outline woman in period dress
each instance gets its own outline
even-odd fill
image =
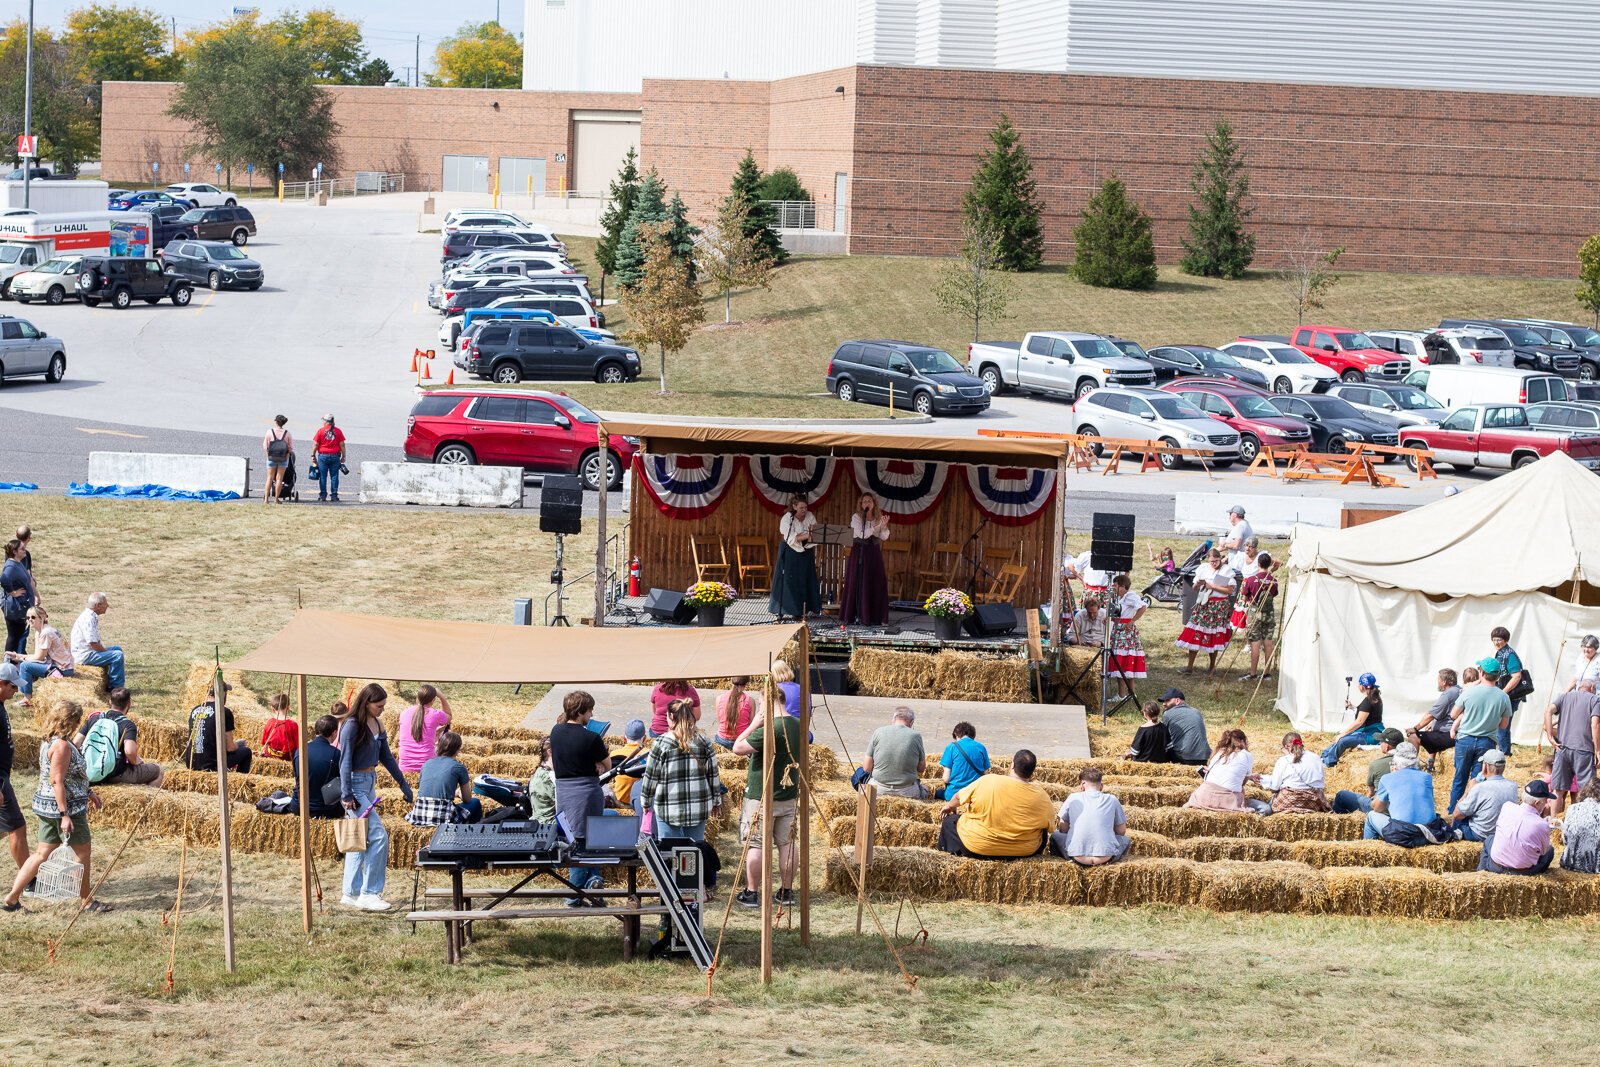
[[[797,496],[792,499],[789,512],[780,521],[780,545],[769,601],[769,610],[782,621],[821,612],[821,598],[813,545],[809,537],[817,519],[809,511],[808,502],[802,497]]]
[[[1229,601],[1238,584],[1232,572],[1225,564],[1220,550],[1212,547],[1205,562],[1196,571],[1193,584],[1197,592],[1196,605],[1186,625],[1175,642],[1177,647],[1189,652],[1187,665],[1179,669],[1178,674],[1192,673],[1198,652],[1206,652],[1209,656],[1209,672],[1214,673],[1218,654],[1228,646],[1232,633],[1229,617]]]
[[[1129,575],[1119,573],[1112,581],[1111,613],[1115,619],[1110,637],[1110,661],[1108,673],[1117,679],[1120,694],[1134,697],[1131,679],[1146,677],[1146,657],[1137,626],[1137,622],[1145,612],[1147,604],[1140,595],[1132,592]]]
[[[889,536],[889,519],[883,512],[878,500],[872,494],[863,494],[850,521],[853,538],[843,580],[840,616],[841,625],[861,624],[871,626],[882,626],[887,622],[888,610],[887,578],[880,543]]]

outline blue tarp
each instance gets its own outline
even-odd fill
[[[70,484],[67,495],[74,496],[95,496],[187,501],[219,501],[240,499],[239,494],[232,491],[205,490],[201,491],[186,491],[155,484],[147,484],[131,486],[117,485],[98,486],[75,482]]]
[[[29,482],[0,482],[0,492],[28,492],[35,491],[39,488],[37,484]]]

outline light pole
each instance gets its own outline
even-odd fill
[[[25,50],[24,137],[31,136],[31,94],[34,26],[34,0],[29,0],[27,36]],[[37,155],[22,158],[24,193],[24,209],[29,208],[31,200],[31,162]]]

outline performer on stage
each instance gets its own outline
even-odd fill
[[[1214,674],[1217,656],[1228,644],[1232,635],[1228,614],[1230,597],[1236,586],[1235,577],[1225,563],[1221,551],[1214,547],[1195,573],[1194,584],[1197,594],[1196,605],[1187,624],[1175,642],[1176,646],[1189,652],[1187,665],[1179,670],[1180,675],[1192,673],[1197,653],[1206,651],[1210,656],[1209,671]]]
[[[842,585],[840,621],[845,626],[857,623],[872,626],[882,626],[888,621],[888,584],[880,543],[889,536],[889,519],[883,512],[879,502],[872,494],[863,494],[850,521],[853,537]]]
[[[816,517],[809,512],[808,502],[801,496],[792,498],[789,511],[780,522],[780,544],[769,600],[769,609],[781,622],[821,611],[820,589],[810,532],[816,524]]]
[[[1107,672],[1118,680],[1119,693],[1131,697],[1135,696],[1130,679],[1146,677],[1146,659],[1137,624],[1148,606],[1142,596],[1132,592],[1129,575],[1119,573],[1112,582],[1112,611],[1116,617],[1110,636],[1110,655]]]

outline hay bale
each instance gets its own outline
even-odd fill
[[[940,821],[939,812],[941,808],[937,804],[900,797],[878,797],[876,811],[878,819],[893,818],[935,823]],[[830,821],[841,816],[855,814],[858,794],[853,791],[841,793],[819,793],[817,798],[825,819]]]
[[[939,652],[936,658],[933,692],[937,699],[1018,703],[1033,703],[1030,668],[1026,660],[1014,656],[998,657],[946,649]]]
[[[1083,646],[1067,645],[1062,648],[1061,666],[1048,677],[1052,702],[1060,704],[1078,704],[1088,708],[1098,708],[1101,700],[1101,685],[1100,670],[1087,670],[1096,654],[1094,650]]]
[[[1141,831],[1129,830],[1127,835],[1131,843],[1129,858],[1140,858],[1170,857],[1177,854],[1172,841],[1160,835]]]
[[[1200,905],[1217,911],[1282,912],[1321,914],[1330,910],[1331,898],[1328,888],[1320,873],[1303,864],[1291,862],[1238,862],[1227,861],[1208,864],[1210,879],[1200,897]]]
[[[103,672],[98,680],[88,676],[86,670],[67,677],[46,677],[35,682],[32,696],[33,726],[42,732],[47,717],[52,714],[57,705],[64,702],[75,702],[81,706],[84,718],[106,707]]]
[[[862,646],[854,649],[849,664],[849,671],[861,695],[913,699],[926,699],[935,692],[939,667],[938,656],[927,653],[888,650]]]
[[[1176,764],[1153,764],[1116,759],[1093,758],[1085,759],[1045,760],[1038,763],[1033,777],[1034,781],[1053,781],[1076,787],[1082,770],[1092,767],[1099,770],[1106,776],[1136,776],[1148,778],[1182,779],[1195,784],[1199,780],[1194,767]],[[991,759],[991,769],[1003,773],[1010,771],[1010,756],[998,756]]]
[[[1195,837],[1172,841],[1173,855],[1204,863],[1245,861],[1254,862],[1286,861],[1292,859],[1292,846],[1288,843],[1260,837]]]
[[[809,772],[813,784],[838,778],[840,774],[840,765],[837,757],[831,749],[825,745],[811,744],[809,748],[810,764]],[[744,771],[748,768],[750,758],[719,749],[716,757],[719,769]]]
[[[1283,814],[1266,817],[1249,812],[1224,812],[1176,807],[1130,808],[1126,810],[1129,827],[1176,839],[1198,837],[1260,837],[1280,841],[1325,840],[1353,841],[1361,838],[1364,816],[1359,813],[1347,815],[1319,814]]]
[[[1482,845],[1470,842],[1452,842],[1444,845],[1410,849],[1403,848],[1380,841],[1357,841],[1301,841],[1291,845],[1290,858],[1316,868],[1349,867],[1381,868],[1386,867],[1415,867],[1440,873],[1476,871]]]
[[[915,820],[895,819],[875,819],[874,824],[874,844],[878,846],[893,847],[907,846],[933,848],[938,841],[939,825]],[[828,845],[835,847],[850,847],[854,844],[856,829],[856,817],[850,814],[829,821],[824,831]]]
[[[1128,859],[1092,869],[1081,869],[1064,861],[1057,861],[1064,870],[1080,874],[1084,884],[1086,903],[1095,906],[1127,906],[1153,903],[1176,906],[1197,905],[1209,881],[1207,867],[1182,858],[1151,858],[1147,859]]]
[[[38,753],[42,739],[36,732],[14,729],[12,734],[14,749],[12,777],[23,775],[38,765]]]

